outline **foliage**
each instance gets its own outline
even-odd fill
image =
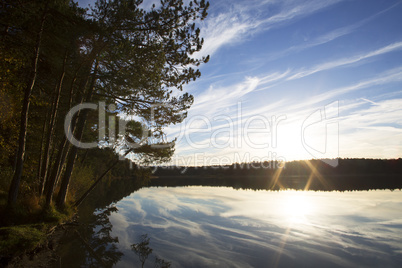
[[[77,165],[73,172],[71,185],[69,191],[69,199],[73,201],[80,197],[84,192],[84,191],[90,187],[94,180],[94,172],[93,167],[89,166],[81,165]]]
[[[209,57],[196,58],[193,54],[202,48],[203,42],[197,23],[206,17],[209,3],[204,1],[191,1],[186,5],[180,0],[162,0],[159,5],[147,10],[141,9],[142,0],[98,0],[92,8],[85,10],[72,1],[66,0],[37,1],[23,0],[19,1],[3,0],[0,7],[0,151],[0,190],[10,192],[8,201],[10,208],[26,199],[30,207],[43,206],[48,209],[52,206],[53,194],[58,193],[58,205],[64,207],[66,199],[72,201],[80,196],[121,155],[126,154],[136,162],[134,170],[128,169],[128,162],[122,161],[105,178],[135,176],[145,178],[140,164],[161,163],[169,160],[174,152],[174,141],[167,141],[164,129],[167,125],[180,123],[187,115],[187,111],[193,103],[193,97],[182,90],[184,85],[200,77],[199,65],[208,61]],[[98,143],[101,149],[81,150],[69,144],[65,137],[64,119],[72,107],[83,102],[98,103],[100,100],[107,104],[106,115],[123,118],[127,121],[125,131],[115,138],[108,133],[116,133],[116,126],[108,125],[100,129],[97,113],[81,110],[68,127],[78,140],[95,141],[97,132],[104,130],[105,134]]]

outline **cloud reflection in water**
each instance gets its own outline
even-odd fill
[[[221,187],[198,187],[152,188],[141,189],[117,203],[118,212],[111,215],[110,220],[113,225],[113,235],[120,237],[119,249],[125,254],[117,265],[119,267],[131,267],[137,260],[130,250],[130,245],[141,235],[147,233],[151,239],[150,245],[159,256],[172,262],[172,267],[277,267],[324,265],[328,267],[350,266],[397,267],[402,261],[402,212],[402,191],[331,192],[293,191],[265,191],[237,190]]]

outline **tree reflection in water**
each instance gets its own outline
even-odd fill
[[[119,210],[113,205],[112,205],[100,212],[92,214],[95,218],[94,222],[87,227],[88,231],[87,236],[89,239],[88,243],[92,250],[87,246],[86,266],[94,267],[98,267],[102,266],[111,267],[118,262],[123,254],[118,250],[117,243],[119,242],[118,237],[114,237],[111,235],[112,229],[112,225],[109,219],[110,214]]]
[[[155,267],[162,268],[167,268],[171,267],[171,263],[164,260],[158,257],[156,257],[155,260]]]
[[[139,258],[140,261],[142,266],[143,267],[149,255],[152,253],[153,249],[149,247],[150,237],[149,239],[147,234],[145,234],[140,237],[141,242],[134,244],[131,245],[131,248]],[[158,257],[156,257],[155,260],[155,267],[158,268],[169,268],[171,265],[171,263],[166,261],[165,260]]]
[[[102,210],[98,210],[91,214],[89,224],[80,224],[75,230],[68,230],[64,237],[62,239],[58,250],[61,257],[61,267],[111,267],[117,263],[123,255],[123,253],[119,251],[117,245],[119,241],[118,238],[111,235],[113,227],[108,217],[114,212],[117,212],[117,208],[113,205],[110,205]]]
[[[149,244],[150,238],[147,237],[147,234],[145,234],[141,236],[141,242],[137,244],[132,244],[131,247],[133,251],[137,254],[141,263],[142,267],[144,267],[145,262],[150,254],[151,254],[153,250],[148,246]]]
[[[119,211],[114,204],[142,187],[147,182],[136,179],[120,179],[118,180],[108,180],[97,186],[84,202],[80,208],[79,213],[79,218],[80,225],[73,231],[69,230],[62,239],[58,250],[61,257],[61,267],[113,267],[121,258],[124,254],[119,249],[118,245],[119,241],[118,237],[112,236],[112,232],[113,226],[109,219],[110,215]],[[143,266],[146,260],[152,252],[149,243],[150,238],[146,234],[141,236],[140,243],[132,245],[132,249],[139,257]],[[155,267],[165,268],[170,267],[170,263],[156,256],[155,261]]]

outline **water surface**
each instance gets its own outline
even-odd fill
[[[156,257],[170,262],[172,267],[309,267],[318,265],[328,267],[398,267],[402,261],[402,192],[386,190],[338,192],[323,192],[286,190],[282,191],[250,190],[237,190],[227,187],[213,187],[192,186],[188,187],[155,187],[143,188],[109,205],[102,204],[91,216],[84,208],[81,221],[86,223],[86,229],[81,229],[81,239],[69,238],[62,247],[62,266],[97,266],[101,262],[118,267],[141,267],[139,256],[131,249],[131,245],[141,241],[141,235],[147,234],[152,252],[145,261],[145,267],[154,267]],[[82,246],[80,239],[88,241],[95,253]],[[82,249],[77,254],[77,247]]]

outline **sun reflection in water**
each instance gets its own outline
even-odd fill
[[[297,191],[286,191],[286,195],[284,197],[282,205],[281,211],[286,220],[292,223],[308,223],[308,218],[314,214],[315,210],[313,200],[307,196],[307,192]]]

